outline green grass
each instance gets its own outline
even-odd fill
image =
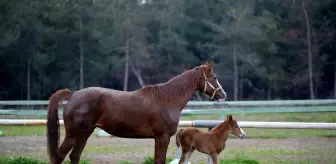
[[[291,122],[336,122],[336,112],[322,112],[320,113],[283,113],[261,114],[250,114],[246,115],[242,114],[237,114],[233,115],[234,119],[238,120],[247,121],[268,121]],[[336,131],[332,130],[308,129],[272,129],[250,128],[244,128],[248,135],[248,138],[281,138],[304,137],[336,137]],[[0,130],[2,131],[4,136],[46,136],[46,126],[0,126]],[[180,120],[195,120],[199,119],[204,120],[216,120],[224,118],[222,115],[194,115],[192,116],[182,116]],[[23,117],[21,116],[16,117],[0,115],[0,118],[5,118],[9,117],[18,119]],[[65,128],[61,127],[61,135],[65,134],[64,133],[64,129]],[[203,128],[204,131],[208,129]],[[97,132],[100,129],[96,129]]]
[[[145,157],[141,164],[153,164],[154,162],[154,158],[152,157],[146,156],[148,157]],[[172,158],[167,157],[166,162],[166,164],[170,164],[168,163],[174,159]]]
[[[231,146],[226,149],[220,154],[219,158],[220,164],[281,164],[318,164],[322,163],[327,164],[336,164],[336,161],[330,161],[330,158],[334,155],[336,150],[332,148],[319,149],[315,148],[301,149],[274,148],[270,147],[252,148],[249,147],[242,149]],[[0,164],[47,164],[47,160],[43,161],[39,160],[25,157],[0,157]],[[123,154],[123,151],[119,152],[119,147],[113,147],[108,146],[104,149],[99,150],[100,155],[111,153],[111,150],[114,150],[114,153],[119,153]],[[195,157],[199,156],[204,157],[202,161],[195,162],[195,158],[192,163],[202,164],[206,164],[207,155],[196,152],[192,155],[191,161]],[[175,148],[169,146],[167,161],[168,164],[174,158],[168,158],[174,155]],[[147,156],[142,160],[140,164],[153,164],[153,157]],[[97,152],[92,148],[86,149],[84,154],[89,154],[93,155]],[[118,162],[118,164],[134,164],[136,163],[127,160],[123,160]],[[89,160],[88,160],[81,160],[81,164],[95,164]],[[310,160],[306,157],[315,156],[320,156],[319,159],[314,160]],[[70,164],[68,159],[65,164]],[[319,161],[322,157],[323,161]]]
[[[25,157],[17,156],[19,157],[0,157],[0,164],[49,164],[49,162],[36,159]],[[81,159],[80,164],[90,164],[90,162],[86,160],[82,160]],[[68,160],[64,162],[66,163],[64,164],[70,164],[70,161]]]
[[[336,112],[318,112],[314,113],[280,113],[258,114],[233,114],[233,118],[239,121],[264,121],[269,122],[267,121],[276,122],[324,122],[335,123],[336,121]],[[182,115],[181,120],[215,120],[226,118],[225,115],[192,115],[190,116],[183,116]]]
[[[3,164],[48,164],[48,162],[36,159],[24,157],[18,156],[20,157],[1,157],[0,159],[0,163]],[[229,159],[227,160],[220,160],[219,164],[258,164],[260,163],[254,160],[244,159]],[[154,162],[154,161],[153,157],[145,157],[141,164],[153,164]],[[120,161],[119,164],[134,164],[133,162],[127,161]],[[82,160],[81,159],[80,164],[90,164],[92,163],[84,160]],[[173,158],[167,158],[166,163],[169,164],[169,162],[173,160]],[[70,161],[66,161],[65,164],[70,164]],[[203,162],[199,163],[200,164]]]
[[[19,157],[0,157],[0,164],[48,164],[49,162],[36,159],[25,157],[17,156]],[[154,158],[152,157],[145,157],[141,164],[153,164],[154,162]],[[93,163],[86,160],[82,160],[81,159],[80,164],[93,164]],[[133,164],[132,162],[126,161],[120,161],[119,164]],[[172,158],[167,158],[166,162],[167,164],[174,159]],[[64,164],[70,164],[70,161],[68,160],[64,162],[66,163]]]
[[[314,148],[300,149],[291,150],[286,148],[246,148],[242,150],[232,147],[230,147],[220,154],[220,159],[225,159],[225,161],[232,161],[230,160],[240,161],[248,159],[252,159],[256,161],[260,164],[271,164],[269,163],[276,164],[313,164],[318,163],[331,164],[335,164],[335,161],[330,161],[336,152],[336,150],[331,148],[319,149]],[[319,156],[319,159],[311,160],[310,156]],[[320,161],[322,157],[323,161]]]
[[[259,162],[255,160],[245,159],[228,159],[226,160],[220,160],[219,164],[259,164]]]
[[[261,147],[251,147],[247,146],[243,148],[232,145],[229,146],[220,154],[219,159],[223,161],[222,163],[244,164],[256,162],[259,164],[298,164],[310,164],[321,163],[321,161],[317,161],[324,158],[324,164],[336,164],[334,163],[330,163],[330,158],[336,154],[336,150],[332,147],[322,147],[317,145],[312,147],[308,146],[304,149],[298,148],[290,148],[282,147],[281,145],[274,147],[277,144],[273,144],[268,147],[263,146]],[[84,151],[86,155],[87,154],[93,155],[98,154],[107,154],[112,152],[116,155],[123,155],[126,151],[124,147],[114,145],[105,145],[107,146],[95,147],[86,147]],[[153,152],[153,147],[146,148],[142,146],[135,146],[128,149],[127,153],[134,154],[138,152]],[[192,156],[191,159],[194,162],[196,157],[200,157],[204,160],[195,163],[199,164],[204,163],[205,164],[207,159],[207,155],[200,153],[196,151]],[[167,157],[175,156],[176,147],[171,143],[168,148]],[[315,160],[310,160],[316,158],[309,158],[313,156],[319,157]],[[152,153],[147,153],[145,154],[149,155]],[[125,160],[120,162],[126,162]]]
[[[247,134],[247,137],[245,138],[265,138],[263,139],[270,138],[290,138],[309,137],[325,137],[332,138],[336,137],[336,131],[334,130],[330,130],[310,129],[268,129],[250,128],[244,128],[244,130]],[[230,137],[235,137],[231,135],[230,135]]]
[[[254,128],[244,128],[244,131],[248,134],[247,138],[284,138],[305,137],[322,137],[335,138],[336,136],[336,131],[334,130],[312,129],[270,129],[264,128],[266,129]],[[5,136],[44,136],[46,135],[46,131],[45,126],[0,126],[0,130],[2,131],[4,137]],[[64,133],[64,129],[65,128],[61,127],[61,135],[65,134]],[[204,131],[208,130],[205,128],[200,128]],[[98,130],[100,129],[96,129],[96,133]],[[229,136],[232,137],[234,136]]]

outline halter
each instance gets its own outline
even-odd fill
[[[211,97],[211,99],[213,99],[217,91],[222,89],[222,88],[217,79],[216,80],[217,83],[219,87],[215,88],[208,80],[206,76],[204,71],[203,70],[203,75],[205,79],[205,86],[203,91],[205,94],[207,87],[207,83],[214,91]]]

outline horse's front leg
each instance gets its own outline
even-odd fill
[[[154,164],[165,164],[166,159],[166,155],[168,147],[170,140],[170,138],[168,134],[163,134],[154,138],[155,140],[155,147]]]

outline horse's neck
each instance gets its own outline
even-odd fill
[[[226,141],[230,134],[229,128],[226,122],[223,123],[217,127],[211,132],[221,141],[223,141],[223,143]]]
[[[190,71],[176,77],[167,82],[157,86],[156,96],[160,99],[163,104],[170,107],[174,107],[183,108],[187,103],[197,88],[197,85],[198,79],[196,75],[193,75],[197,72],[194,72]]]

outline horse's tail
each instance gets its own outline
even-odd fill
[[[60,136],[60,129],[58,114],[58,106],[62,101],[67,99],[71,96],[72,92],[70,90],[66,89],[62,89],[57,91],[53,94],[51,96],[49,99],[48,109],[47,122],[47,144],[50,162],[54,164],[56,159],[57,161],[58,155],[59,144]]]
[[[180,145],[180,136],[181,132],[185,129],[181,129],[177,131],[176,136],[176,145],[179,149]]]

